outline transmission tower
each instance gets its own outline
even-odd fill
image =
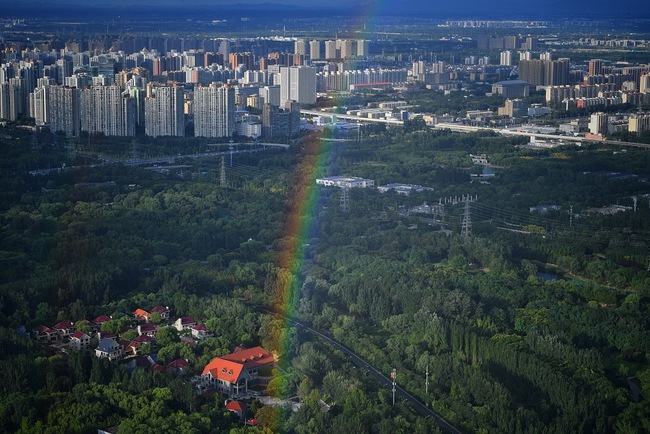
[[[342,188],[342,191],[340,199],[340,206],[341,208],[344,213],[349,213],[350,211],[350,203],[349,188]]]
[[[226,188],[227,184],[226,176],[225,163],[224,157],[221,157],[220,176],[220,187],[225,188]]]
[[[470,200],[465,201],[465,207],[463,216],[461,224],[461,234],[467,237],[471,237],[472,233],[472,226],[470,208]]]

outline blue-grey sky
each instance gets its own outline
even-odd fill
[[[25,0],[14,2],[7,0],[0,0],[2,8],[12,9],[41,8],[55,10],[64,8],[108,8],[113,10],[117,8],[132,9],[154,8],[159,9],[172,9],[179,8],[185,10],[196,8],[230,9],[234,7],[241,9],[253,9],[262,5],[271,5],[275,7],[282,5],[298,9],[317,9],[322,10],[331,9],[346,13],[350,11],[355,14],[362,13],[369,15],[390,15],[394,14],[409,15],[472,17],[489,16],[495,18],[509,18],[517,16],[528,16],[540,19],[559,17],[579,18],[620,16],[637,17],[650,15],[650,7],[643,5],[647,2],[623,2],[614,6],[601,0],[444,0],[425,1],[421,0],[139,0],[135,1],[123,0]]]

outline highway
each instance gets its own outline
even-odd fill
[[[288,321],[299,329],[306,330],[345,354],[347,358],[359,368],[365,369],[382,384],[392,390],[392,381],[376,368],[372,366],[365,360],[348,348],[320,332],[296,320],[292,320],[285,317]],[[397,385],[396,388],[396,394],[407,400],[422,416],[432,418],[439,427],[448,433],[461,434],[461,432],[438,414],[433,411],[421,402],[415,397]]]
[[[226,156],[230,154],[231,150],[223,150],[225,151],[197,153],[163,157],[143,158],[120,160],[99,156],[101,163],[86,165],[61,167],[45,169],[40,169],[29,171],[29,174],[33,176],[42,175],[74,169],[99,167],[114,164],[122,164],[125,166],[140,166],[163,165],[168,165],[172,164],[178,160],[186,158],[195,159],[218,156]],[[286,144],[266,143],[259,143],[255,144],[247,143],[233,143],[234,149],[233,154],[257,152],[273,148],[279,148],[286,149],[290,146]],[[239,145],[248,146],[249,149],[238,148]],[[227,146],[228,144],[221,144]]]

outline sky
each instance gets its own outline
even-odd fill
[[[23,7],[60,9],[65,7],[80,8],[97,7],[114,9],[119,8],[131,9],[148,7],[186,10],[193,7],[204,8],[224,8],[251,9],[266,5],[276,8],[282,5],[292,8],[331,10],[353,14],[363,11],[369,15],[410,15],[417,16],[423,14],[434,17],[455,17],[478,18],[484,17],[497,18],[529,17],[542,20],[547,18],[562,17],[579,18],[621,16],[637,17],[650,15],[650,10],[645,1],[637,2],[625,2],[612,7],[611,3],[600,0],[431,0],[272,0],[140,0],[133,2],[126,0],[25,0],[18,2],[7,0],[0,0],[0,8]]]

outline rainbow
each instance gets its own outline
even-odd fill
[[[275,311],[279,313],[283,323],[282,327],[277,336],[278,342],[274,343],[280,355],[280,368],[285,370],[291,366],[292,352],[290,345],[292,341],[291,331],[298,306],[300,286],[302,282],[302,276],[305,257],[305,251],[314,219],[318,211],[318,187],[315,181],[318,176],[322,176],[331,145],[319,138],[314,138],[304,147],[294,178],[293,187],[289,193],[293,198],[291,204],[288,208],[285,225],[285,235],[287,239],[291,240],[280,255],[278,267],[289,272],[285,279],[278,279],[282,284],[275,295],[274,305]]]

